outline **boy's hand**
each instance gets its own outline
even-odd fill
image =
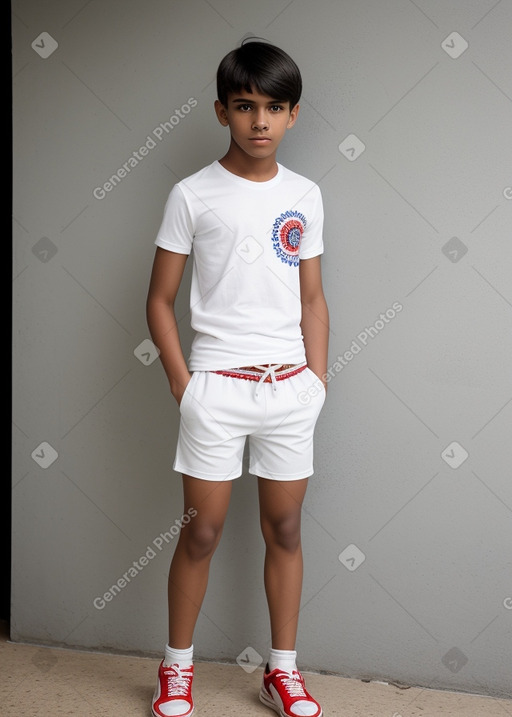
[[[191,374],[189,374],[188,379],[185,383],[173,381],[171,384],[171,392],[178,404],[180,406],[184,393],[189,382],[191,378]]]
[[[311,370],[316,376],[318,380],[323,386],[326,392],[327,392],[327,382],[325,378],[327,374],[326,370],[322,372],[317,370],[313,368],[308,364],[308,368],[312,369]]]

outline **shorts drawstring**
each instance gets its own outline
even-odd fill
[[[258,396],[260,387],[263,383],[272,383],[273,392],[277,392],[277,383],[280,381],[295,375],[301,372],[307,368],[307,361],[299,364],[277,364],[255,365],[246,367],[218,370],[212,372],[214,373],[233,378],[256,381],[257,383],[254,396]]]
[[[275,373],[276,370],[279,370],[283,364],[278,364],[272,365],[262,366],[256,365],[256,368],[261,369],[263,372],[260,379],[256,385],[255,396],[258,396],[260,387],[267,377],[270,377],[274,392],[277,391],[277,383]]]

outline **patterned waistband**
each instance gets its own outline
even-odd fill
[[[272,364],[258,365],[213,371],[213,373],[229,377],[260,382],[274,383],[274,381],[280,381],[291,377],[303,371],[307,368],[307,362],[299,364]]]

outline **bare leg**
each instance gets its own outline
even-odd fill
[[[274,649],[295,650],[295,646],[302,588],[303,564],[301,542],[301,509],[307,486],[307,479],[284,482],[258,478],[261,527],[266,546],[264,569],[264,578],[270,618],[272,645]]]
[[[231,492],[231,481],[212,482],[183,475],[184,503],[184,514],[191,508],[198,512],[181,530],[170,568],[168,586],[169,622],[169,645],[177,649],[186,649],[192,645],[194,630],[206,591],[208,580],[210,561],[220,540],[229,504]]]

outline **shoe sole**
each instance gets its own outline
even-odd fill
[[[259,693],[259,698],[262,703],[272,709],[280,715],[280,717],[288,717],[285,712],[282,711],[279,707],[267,693],[262,687]],[[317,717],[323,717],[323,709],[320,713]]]
[[[194,711],[195,705],[194,705],[189,713],[187,713],[187,717],[191,717],[191,716]],[[152,708],[151,711],[152,716],[155,717],[160,717]],[[179,715],[178,717],[180,717]]]
[[[259,698],[262,703],[275,711],[282,717],[286,717],[275,703],[271,697],[269,697],[265,690],[262,688],[259,693]]]

